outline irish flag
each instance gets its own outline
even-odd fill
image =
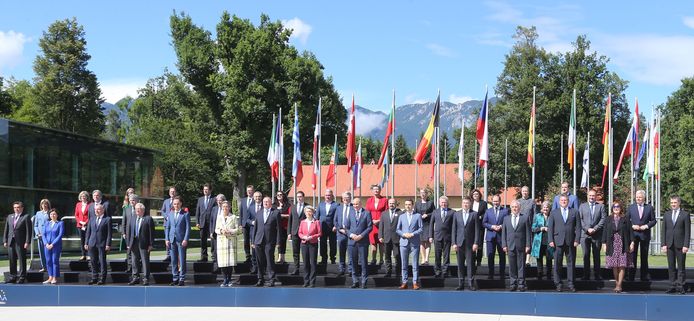
[[[533,92],[533,101],[531,109],[530,120],[528,134],[527,161],[531,168],[534,164],[534,151],[533,147],[534,143],[534,137],[536,120],[535,105],[535,92]]]
[[[573,170],[574,164],[574,160],[576,141],[576,122],[575,118],[576,110],[576,91],[574,88],[573,94],[571,111],[569,128],[568,139],[568,158],[569,168]]]
[[[271,173],[271,179],[278,182],[279,176],[280,146],[278,141],[280,136],[279,132],[280,128],[280,124],[281,118],[273,116],[273,125],[268,152],[267,160],[270,167]]]

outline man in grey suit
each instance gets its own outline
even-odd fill
[[[583,263],[584,271],[583,280],[590,280],[590,262],[592,253],[594,277],[595,280],[602,280],[600,265],[600,254],[603,226],[607,215],[604,205],[596,203],[596,191],[591,189],[587,194],[588,202],[582,204],[579,208],[579,213],[582,229],[580,242],[583,250]]]
[[[112,209],[108,200],[103,200],[103,193],[99,190],[94,190],[92,193],[93,202],[89,205],[88,209],[89,219],[93,219],[95,216],[95,206],[99,204],[103,206],[104,212],[104,216],[108,217],[112,217]]]
[[[400,237],[399,243],[402,262],[401,265],[402,283],[399,289],[407,289],[409,257],[412,253],[413,289],[418,290],[420,287],[418,283],[418,268],[419,264],[420,236],[423,230],[423,222],[420,213],[413,213],[414,205],[412,199],[405,200],[405,212],[400,215],[397,223],[396,232]]]
[[[509,263],[510,285],[510,291],[514,291],[518,290],[522,292],[526,291],[525,276],[525,255],[530,252],[531,238],[531,225],[527,214],[521,215],[521,209],[520,204],[516,199],[510,203],[511,213],[504,218],[502,229],[502,249],[508,255]]]
[[[211,194],[212,190],[210,184],[207,183],[203,185],[203,196],[197,199],[196,212],[196,227],[199,228],[200,234],[201,257],[198,262],[208,262],[208,239],[210,236],[210,230],[214,230],[214,226],[210,226],[210,222],[212,213],[211,211],[215,204],[215,200]],[[214,252],[214,243],[211,250]]]
[[[141,281],[144,286],[149,285],[150,267],[150,253],[153,248],[154,238],[154,222],[150,216],[145,216],[145,207],[143,203],[138,203],[132,207],[135,208],[135,217],[129,226],[128,241],[128,249],[132,254],[132,278],[129,285],[135,285]]]
[[[574,281],[576,248],[578,244],[581,233],[581,220],[580,222],[578,211],[569,207],[569,196],[566,194],[561,194],[559,198],[559,208],[551,211],[548,221],[548,244],[555,249],[554,254],[555,265],[553,271],[553,279],[558,292],[562,292],[562,286],[560,272],[562,269],[564,256],[567,256],[567,278],[568,288],[570,292],[575,292]]]
[[[386,272],[385,277],[392,277],[393,265],[391,256],[395,258],[395,267],[396,275],[399,274],[401,261],[399,247],[399,237],[396,231],[397,230],[398,218],[401,213],[400,209],[397,209],[397,201],[392,198],[388,200],[389,210],[382,212],[378,228],[378,236],[379,240],[385,247],[385,258]]]
[[[255,214],[255,224],[253,242],[253,247],[256,251],[256,255],[258,263],[257,272],[258,279],[256,286],[261,287],[264,285],[271,287],[275,287],[275,270],[274,251],[277,244],[277,240],[280,230],[280,212],[276,209],[272,208],[272,199],[269,197],[264,197],[262,201],[263,207],[260,211]],[[264,278],[267,274],[268,279],[268,283],[264,284]]]
[[[122,214],[122,223],[120,227],[120,231],[122,235],[122,238],[126,241],[126,247],[128,243],[129,231],[131,231],[131,224],[136,217],[135,209],[135,205],[139,202],[139,196],[133,193],[128,196],[129,202],[128,206],[123,209]],[[128,273],[132,272],[132,254],[129,248],[126,251],[126,261],[128,266],[126,272]]]
[[[294,206],[292,206],[288,223],[288,237],[292,243],[292,247],[294,267],[290,275],[299,275],[300,263],[300,256],[301,240],[299,237],[298,232],[301,221],[306,218],[304,210],[309,204],[305,202],[305,196],[303,191],[298,191],[296,194],[296,201]]]
[[[458,280],[459,284],[456,290],[463,290],[464,286],[464,276],[467,276],[467,284],[468,288],[474,291],[476,289],[473,283],[474,279],[474,269],[473,253],[478,251],[479,237],[479,227],[481,223],[476,212],[470,210],[472,201],[468,196],[462,199],[462,210],[454,214],[452,225],[452,246],[457,255],[458,273]]]
[[[676,293],[684,294],[686,293],[684,288],[686,276],[685,264],[686,256],[690,244],[691,226],[691,222],[690,213],[680,208],[681,200],[679,196],[673,195],[670,199],[671,210],[664,213],[663,220],[661,238],[662,251],[667,253],[669,280],[672,286],[665,292],[670,293]]]
[[[177,190],[175,186],[169,186],[168,192],[169,198],[163,201],[160,214],[164,219],[164,227],[166,230],[169,220],[169,215],[171,211],[174,197],[178,196]],[[167,249],[166,256],[163,261],[165,262],[169,262],[171,258],[170,253]]]
[[[241,221],[241,225],[243,228],[243,244],[244,251],[246,258],[246,262],[252,262],[253,255],[250,247],[251,241],[251,226],[249,222],[250,220],[250,216],[251,208],[254,204],[253,196],[255,191],[253,184],[246,187],[246,197],[242,198],[239,207],[239,212]],[[214,226],[210,229],[214,231]]]
[[[10,278],[4,281],[6,283],[24,283],[26,278],[26,255],[31,241],[32,233],[30,216],[23,213],[24,209],[23,203],[16,200],[13,204],[13,209],[14,213],[7,216],[3,238],[3,246],[8,249],[8,254],[10,269]],[[19,262],[19,271],[17,271],[17,265]],[[19,273],[19,278],[16,277]]]
[[[91,265],[92,277],[89,285],[97,284],[98,285],[104,285],[107,272],[107,252],[110,251],[110,246],[112,234],[111,227],[111,218],[104,214],[105,210],[103,204],[98,204],[94,206],[95,212],[95,218],[89,221],[86,232],[86,240],[85,249],[89,251]]]
[[[439,207],[432,214],[430,224],[430,237],[429,241],[435,245],[435,262],[434,269],[436,278],[444,277],[444,278],[448,276],[448,267],[450,263],[451,234],[452,218],[456,212],[448,207],[448,198],[442,195],[439,199]]]

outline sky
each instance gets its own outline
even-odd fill
[[[38,42],[42,34],[53,21],[74,17],[84,26],[88,52],[92,57],[87,67],[96,74],[106,101],[113,103],[126,95],[135,95],[148,79],[161,75],[165,69],[176,71],[176,58],[170,40],[169,19],[174,11],[188,13],[195,23],[213,32],[224,10],[257,24],[262,12],[295,30],[290,42],[298,49],[312,51],[325,67],[325,74],[331,76],[346,106],[354,93],[357,104],[376,110],[388,111],[395,89],[397,105],[435,100],[438,89],[443,100],[458,103],[484,97],[485,86],[489,86],[492,95],[497,76],[502,71],[504,56],[511,48],[516,25],[537,26],[540,45],[553,52],[567,51],[578,35],[586,34],[594,50],[610,57],[609,68],[630,82],[626,95],[631,103],[638,97],[641,110],[648,116],[651,104],[662,104],[679,85],[682,78],[694,75],[694,1],[496,1],[305,1],[85,1],[63,0],[59,1],[1,1],[0,6],[0,76],[21,79],[34,78],[32,63],[39,52]]]

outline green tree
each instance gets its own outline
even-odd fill
[[[39,42],[40,53],[34,61],[34,70],[36,74],[34,92],[36,102],[35,106],[40,123],[49,127],[97,137],[102,131],[104,124],[104,116],[100,105],[103,101],[95,74],[87,69],[87,63],[91,57],[86,50],[87,44],[83,27],[73,18],[54,22],[42,36]]]
[[[25,80],[17,81],[13,79],[10,79],[6,87],[6,92],[11,98],[12,105],[10,107],[10,113],[8,117],[15,120],[26,122],[35,123],[39,123],[39,116],[37,112],[33,87],[29,81]]]
[[[694,78],[690,77],[682,80],[679,88],[669,96],[667,102],[659,108],[662,110],[660,143],[662,152],[661,157],[661,201],[665,204],[661,207],[664,211],[669,208],[669,195],[679,195],[682,199],[683,207],[691,209],[694,199],[694,157],[691,152],[694,148],[694,108]]]
[[[126,134],[126,125],[122,119],[121,115],[127,115],[130,105],[134,102],[133,98],[128,96],[120,100],[116,104],[116,109],[111,109],[106,116],[105,122],[105,126],[104,130],[102,134],[103,138],[114,141],[119,142],[124,142]]]
[[[407,145],[407,143],[403,135],[398,135],[395,140],[394,151],[395,164],[413,164],[413,156],[412,152]]]
[[[12,113],[14,107],[17,103],[13,96],[6,90],[4,83],[4,78],[0,76],[0,116],[5,117]]]

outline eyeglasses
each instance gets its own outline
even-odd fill
[[[613,208],[621,208],[621,206],[619,205],[613,205]]]

